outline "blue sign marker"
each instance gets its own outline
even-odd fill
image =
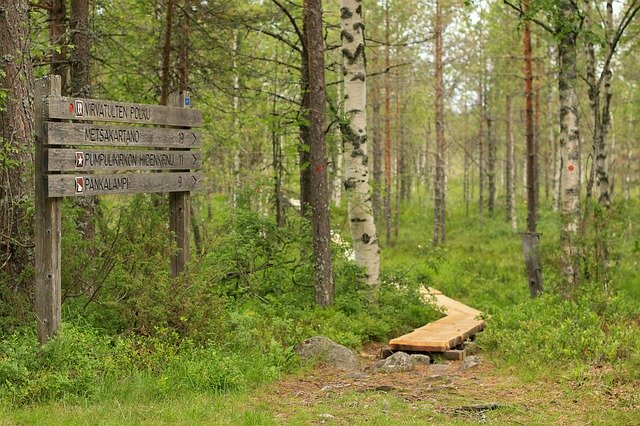
[[[190,104],[190,98],[185,98],[184,102],[186,106],[189,106]]]

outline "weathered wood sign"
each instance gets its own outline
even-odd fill
[[[190,192],[203,188],[203,178],[198,171],[202,166],[202,158],[198,149],[201,145],[201,133],[193,128],[202,125],[201,113],[190,108],[189,93],[174,94],[171,107],[101,100],[62,97],[60,76],[51,76],[38,80],[36,94],[36,223],[36,308],[38,336],[41,344],[58,331],[61,318],[61,221],[60,198],[67,197],[143,193],[169,193],[170,205],[169,223],[179,249],[170,261],[170,274],[175,277],[182,272],[189,257]]]
[[[52,145],[73,146],[77,145],[96,146],[118,146],[141,147],[172,148],[192,149],[201,147],[201,134],[197,131],[186,129],[141,127],[137,126],[123,126],[103,124],[88,124],[57,122],[47,122],[48,143]]]
[[[47,170],[51,172],[60,171],[69,172],[73,171],[80,172],[106,170],[168,170],[201,169],[201,153],[190,151],[164,150],[160,151],[104,150],[60,149],[46,149]]]

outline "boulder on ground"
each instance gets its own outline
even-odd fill
[[[459,367],[459,371],[463,372],[482,364],[484,362],[483,361],[482,357],[473,355],[475,356],[469,356],[464,359],[461,363]]]
[[[384,360],[378,362],[374,367],[376,370],[388,373],[393,373],[411,371],[415,370],[416,360],[412,356],[404,352],[396,352]]]
[[[417,364],[429,365],[431,364],[431,360],[429,356],[422,354],[412,354],[411,357]]]
[[[348,348],[335,342],[328,338],[323,336],[315,336],[306,340],[295,347],[295,351],[304,363],[314,363],[318,362],[323,363],[340,370],[349,371],[357,370],[359,363],[357,355]]]

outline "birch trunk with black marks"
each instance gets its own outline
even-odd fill
[[[366,269],[365,281],[370,284],[378,284],[379,280],[380,256],[379,239],[374,220],[371,198],[368,166],[366,121],[366,82],[364,28],[362,17],[362,0],[341,0],[341,30],[344,82],[344,105],[346,117],[341,127],[345,151],[345,180],[344,185],[348,202],[349,223],[356,263]]]
[[[29,3],[25,0],[0,0],[0,87],[6,90],[6,97],[0,110],[0,280],[4,277],[13,291],[23,290],[25,294],[29,292],[28,288],[20,287],[28,277],[19,278],[31,261],[30,248],[33,243],[33,224],[29,222],[24,200],[29,198],[33,192],[33,180],[29,171],[34,161],[33,154],[33,90],[34,86],[30,53],[31,48],[29,36]]]
[[[334,127],[334,145],[332,150],[333,156],[332,160],[333,172],[332,195],[332,201],[335,206],[340,206],[342,198],[343,176],[343,170],[344,160],[343,156],[344,150],[344,146],[342,132],[339,124]],[[342,91],[342,86],[338,84],[337,86],[338,114],[341,118],[344,113],[344,106],[342,100],[343,96]]]
[[[391,107],[390,102],[391,92],[389,71],[385,72],[385,163],[385,181],[384,204],[385,230],[386,241],[388,244],[391,240],[391,187],[392,185],[391,178]],[[389,42],[390,32],[389,1],[387,0],[385,4],[385,65],[388,71],[390,67],[390,49]]]
[[[611,185],[609,178],[608,156],[609,156],[607,139],[608,139],[612,119],[610,109],[612,94],[611,86],[612,74],[611,66],[610,62],[605,62],[602,72],[603,92],[603,105],[601,114],[601,129],[599,133],[597,156],[596,157],[596,174],[599,193],[598,201],[603,207],[610,208],[611,200]],[[613,41],[613,0],[607,0],[606,5],[605,31],[606,35],[607,54],[610,55],[614,48]]]
[[[382,182],[382,133],[380,107],[380,89],[377,83],[372,91],[372,106],[373,122],[372,126],[373,134],[372,144],[373,164],[372,204],[374,217],[380,218],[382,213],[382,198],[381,194]]]
[[[326,105],[323,24],[322,0],[304,0],[303,7],[303,15],[308,61],[308,84],[309,150],[309,205],[311,212],[313,235],[312,243],[313,247],[315,276],[315,298],[317,303],[324,307],[331,305],[334,299],[334,286],[332,269],[331,237],[330,232],[325,131],[325,109]]]
[[[579,14],[574,2],[570,0],[560,0],[559,7],[563,25],[557,31],[560,36],[558,43],[559,64],[558,79],[560,106],[560,138],[561,156],[564,162],[562,170],[562,217],[561,244],[563,253],[562,260],[562,270],[566,283],[572,287],[577,286],[579,281],[578,253],[576,245],[580,213],[580,173],[581,165],[579,128],[578,123],[577,76],[577,23],[579,19]]]

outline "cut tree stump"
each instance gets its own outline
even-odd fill
[[[480,318],[481,312],[448,297],[438,290],[430,288],[420,290],[425,298],[435,299],[436,304],[446,312],[446,316],[417,329],[412,332],[391,340],[389,346],[391,350],[399,350],[413,352],[441,353],[447,359],[463,360],[468,350],[457,348],[484,328],[485,322]]]

